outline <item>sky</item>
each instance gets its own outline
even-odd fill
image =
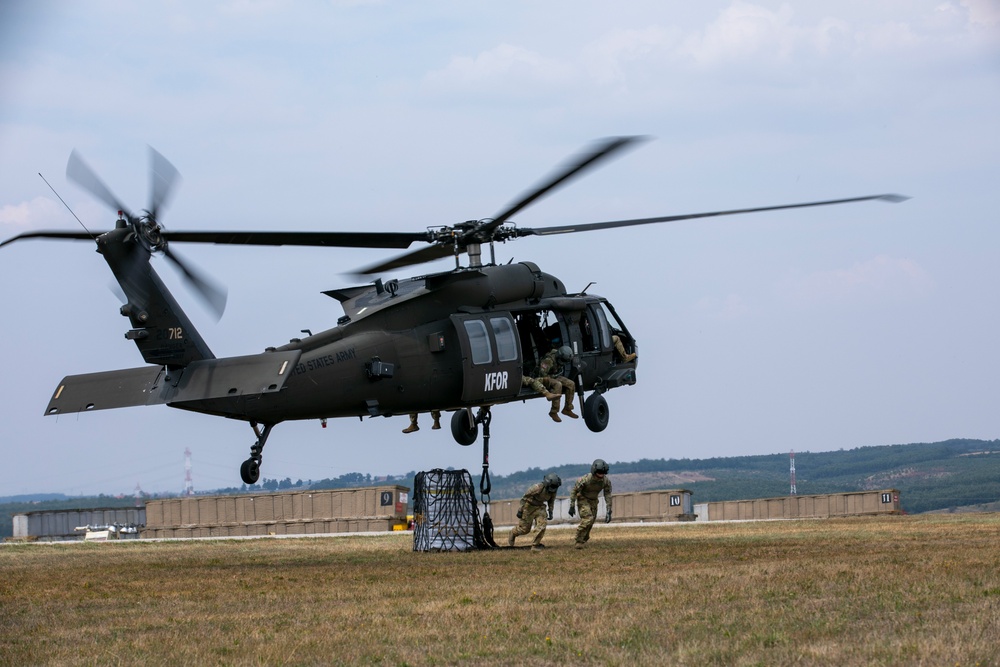
[[[0,5],[0,239],[34,229],[80,229],[46,181],[89,229],[108,229],[116,216],[65,177],[67,160],[74,148],[133,211],[148,206],[148,145],[169,158],[183,178],[161,221],[172,230],[414,231],[494,215],[592,140],[607,136],[646,135],[654,138],[515,215],[520,226],[540,227],[890,193],[913,197],[902,204],[866,203],[518,240],[496,246],[498,261],[533,261],[568,285],[608,297],[639,343],[638,385],[609,392],[610,424],[597,435],[580,422],[551,423],[542,400],[494,408],[489,463],[494,474],[571,463],[772,454],[966,438],[1000,439],[1000,220],[1000,5],[993,0],[771,1],[503,2],[282,1],[159,2],[8,0]],[[64,375],[141,366],[106,265],[86,242],[25,240],[0,249],[3,384],[0,494],[181,492],[187,448],[195,491],[240,485],[238,469],[254,439],[249,424],[156,406],[43,418],[48,399]],[[321,291],[358,283],[349,272],[392,256],[397,251],[177,244],[171,247],[229,289],[228,309],[217,323],[161,258],[153,262],[217,356],[246,355],[334,325],[343,310]],[[280,423],[264,449],[263,478],[309,480],[357,472],[384,475],[450,467],[481,471],[482,447],[458,447],[447,428],[401,435],[404,417]],[[382,277],[404,277],[452,268],[448,259]],[[808,485],[809,472],[799,467],[798,490]]]

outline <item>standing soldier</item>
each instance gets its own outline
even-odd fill
[[[531,551],[537,551],[545,547],[542,542],[547,526],[547,521],[552,519],[556,494],[561,482],[561,478],[553,472],[543,477],[543,482],[532,485],[526,492],[520,502],[520,507],[516,514],[519,522],[510,533],[508,539],[508,546],[513,547],[517,536],[530,533],[533,521],[538,531],[533,540]]]
[[[574,517],[577,504],[579,505],[580,521],[577,530],[575,548],[582,549],[584,545],[590,538],[590,533],[597,516],[599,495],[603,490],[606,508],[605,522],[610,523],[612,515],[612,485],[607,475],[609,471],[609,465],[603,459],[596,459],[591,466],[591,472],[578,480],[572,489],[568,513],[570,517]]]

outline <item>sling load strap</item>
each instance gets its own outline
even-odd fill
[[[491,485],[489,469],[489,447],[491,412],[487,405],[479,409],[476,420],[483,424],[483,469],[480,484],[481,501],[484,507],[484,512],[482,520],[484,537],[485,541],[492,547],[497,547],[493,535],[493,524],[489,512]]]
[[[480,490],[482,498],[482,502],[488,507],[489,501],[489,495],[491,491],[491,483],[489,469],[489,449],[490,429],[491,413],[489,407],[484,407],[479,410],[476,420],[483,424],[483,470],[480,483]]]

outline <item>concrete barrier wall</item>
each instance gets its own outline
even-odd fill
[[[690,520],[708,521],[727,520],[762,520],[893,514],[901,514],[898,489],[883,490],[834,494],[710,502],[693,505],[691,491],[681,490],[646,491],[630,493],[613,494],[613,522]],[[520,506],[520,499],[508,499],[492,502],[489,509],[492,521],[497,526],[513,525],[517,523],[516,512]],[[568,516],[569,498],[557,498],[551,524],[573,523],[579,520]],[[603,517],[605,510],[604,500],[602,495],[599,500],[598,518]]]
[[[255,536],[387,531],[407,526],[406,508],[409,497],[409,489],[400,485],[352,489],[320,490],[234,496],[199,496],[148,501],[146,509],[146,527],[142,534],[144,538]]]
[[[706,510],[707,516],[703,517],[699,514],[699,520],[751,520],[813,518],[890,514],[901,514],[901,509],[898,489],[807,496],[794,496],[749,500],[708,502],[697,506]]]

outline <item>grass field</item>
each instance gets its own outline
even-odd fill
[[[549,530],[544,552],[505,549],[470,553],[413,553],[411,534],[287,539],[3,545],[0,549],[0,665],[218,664],[533,665],[559,664],[666,665],[1000,665],[1000,514],[911,516],[779,522],[596,527],[587,549],[574,550],[570,530]]]

